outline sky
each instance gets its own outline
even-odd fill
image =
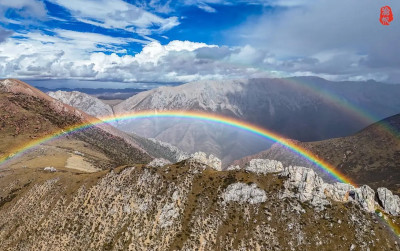
[[[317,76],[336,81],[349,80],[363,81],[372,79],[380,82],[400,83],[400,18],[400,1],[386,0],[238,0],[83,0],[0,0],[0,78],[17,78],[51,87],[113,87],[117,88],[136,87],[149,88],[153,86],[212,79],[234,79],[268,77]],[[394,19],[389,26],[383,26],[379,21],[380,8],[386,5],[392,7]]]

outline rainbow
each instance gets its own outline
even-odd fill
[[[56,132],[38,139],[30,141],[25,145],[13,151],[14,152],[11,156],[1,157],[0,160],[0,166],[4,165],[9,160],[13,159],[18,156],[22,155],[35,147],[39,145],[72,133],[101,124],[106,123],[135,119],[154,118],[179,118],[194,119],[226,125],[259,135],[269,140],[277,142],[299,155],[310,161],[334,178],[338,181],[343,183],[347,183],[357,187],[357,185],[342,173],[335,169],[332,165],[315,155],[310,151],[299,146],[277,134],[266,129],[232,118],[214,114],[190,111],[140,111],[121,115],[114,117],[105,117],[87,122],[74,125],[60,130]],[[400,235],[400,229],[387,217],[381,217],[384,222],[393,232],[398,238]],[[377,213],[383,212],[378,209]]]
[[[400,227],[395,224],[386,214],[384,211],[378,208],[375,211],[375,212],[379,217],[380,221],[389,228],[393,232],[396,237],[400,237]]]
[[[295,81],[287,78],[282,79],[285,84],[295,85],[297,87],[315,95],[319,95],[323,97],[324,102],[329,104],[338,106],[343,111],[356,118],[360,121],[368,125],[375,123],[379,125],[382,128],[396,137],[399,137],[399,133],[397,129],[396,129],[388,123],[373,115],[367,112],[355,105],[344,100],[337,95],[331,92],[324,90],[320,89],[316,86],[313,86],[303,81],[298,81],[300,80]]]
[[[261,72],[266,73],[266,76],[270,78],[276,78],[281,81],[282,84],[293,86],[298,89],[312,94],[316,96],[321,96],[324,102],[328,104],[332,104],[336,106],[344,112],[352,116],[364,124],[368,125],[376,123],[382,128],[388,132],[396,137],[400,137],[400,132],[392,126],[384,121],[379,120],[383,119],[373,115],[362,109],[355,104],[345,100],[338,95],[334,93],[327,90],[324,90],[315,85],[308,83],[299,79],[294,80],[292,77],[287,77],[287,74],[284,74],[277,71],[272,71],[268,69],[261,67],[256,67],[250,64],[236,63],[231,63],[224,61],[224,63],[245,69],[250,68],[255,69]]]
[[[336,180],[343,183],[348,183],[357,186],[350,179],[336,169],[330,164],[312,153],[312,152],[297,145],[274,132],[268,130],[237,119],[214,114],[190,111],[140,111],[121,115],[106,117],[78,124],[62,129],[56,132],[38,139],[30,141],[27,144],[13,150],[11,155],[2,157],[0,159],[0,166],[12,159],[27,152],[33,148],[49,141],[72,133],[81,130],[103,123],[115,122],[127,120],[149,118],[180,118],[200,120],[210,122],[226,125],[249,132],[279,143],[293,152],[307,159]]]

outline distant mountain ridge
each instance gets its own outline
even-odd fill
[[[138,93],[149,90],[148,89],[130,88],[117,89],[107,88],[57,88],[55,89],[43,87],[35,87],[45,93],[61,91],[68,92],[78,92],[87,94],[102,99],[126,99]]]
[[[372,81],[364,82],[333,82],[315,77],[299,77],[286,79],[259,79],[204,81],[195,82],[173,87],[162,87],[139,93],[114,106],[113,109],[116,116],[136,111],[149,110],[185,110],[209,112],[228,116],[249,122],[279,133],[285,137],[303,141],[312,141],[350,135],[369,125],[370,121],[363,120],[352,110],[346,109],[346,104],[352,104],[369,112],[379,119],[399,113],[400,101],[400,85],[392,85],[377,83]],[[142,136],[156,139],[173,144],[183,150],[192,153],[198,151],[216,154],[226,164],[234,160],[263,150],[269,147],[272,143],[261,138],[236,130],[200,121],[192,121],[177,119],[143,119],[135,122],[124,121],[118,124],[119,129]]]

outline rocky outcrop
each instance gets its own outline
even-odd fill
[[[355,199],[360,205],[363,209],[370,212],[374,212],[375,208],[375,192],[373,189],[366,185],[364,185],[354,190],[355,194]]]
[[[52,167],[45,167],[43,170],[47,172],[55,172],[58,170],[56,168]]]
[[[324,182],[312,169],[308,168],[293,166],[288,166],[280,175],[288,178],[284,184],[284,190],[281,194],[281,198],[289,197],[298,199],[302,202],[310,202],[314,206],[320,210],[324,209],[325,205],[330,204],[324,192],[326,185]]]
[[[352,201],[359,204],[363,209],[369,212],[374,212],[375,208],[375,193],[373,189],[366,185],[356,188],[350,184],[338,183],[329,184],[324,182],[311,168],[292,166],[288,166],[280,175],[288,178],[284,183],[284,191],[280,194],[281,198],[289,197],[298,199],[302,202],[308,202],[319,210],[323,210],[325,206],[331,204],[330,200],[341,202],[347,202]]]
[[[226,170],[227,171],[234,171],[241,170],[240,166],[238,165],[231,165],[227,167]]]
[[[265,191],[257,187],[257,185],[255,184],[248,185],[243,183],[235,183],[228,186],[225,191],[222,195],[224,202],[235,201],[235,202],[244,203],[256,204],[258,203],[265,202],[267,197]]]
[[[203,152],[197,152],[195,153],[190,155],[190,159],[195,160],[203,164],[207,165],[216,170],[221,171],[222,171],[222,164],[220,159],[211,154],[207,157],[207,154]]]
[[[396,243],[397,239],[377,220],[378,216],[371,214],[367,214],[355,206],[343,206],[334,202],[322,212],[306,207],[295,198],[282,199],[277,195],[284,190],[283,179],[277,175],[261,175],[244,170],[219,172],[214,171],[193,159],[174,164],[155,168],[142,165],[116,168],[112,171],[89,174],[72,174],[67,170],[50,174],[39,172],[33,168],[16,169],[2,172],[0,178],[0,242],[1,250],[349,250],[352,246],[360,250],[399,250]],[[296,174],[297,167],[286,172],[302,179],[292,178],[292,183],[302,188],[303,194],[309,193],[321,196],[316,190],[320,184],[317,177],[308,170],[300,170],[301,175]],[[338,198],[347,187],[338,185],[332,187]]]
[[[377,196],[379,204],[381,205],[385,212],[389,213],[396,216],[400,214],[400,199],[398,195],[394,195],[391,191],[386,188],[382,187],[381,187],[377,189]]]
[[[165,159],[161,158],[155,158],[157,159],[153,159],[147,166],[152,167],[161,167],[166,165],[171,164],[171,162]]]
[[[318,210],[323,210],[325,206],[331,204],[330,200],[341,202],[353,202],[359,204],[362,209],[369,212],[374,212],[378,202],[379,202],[386,212],[395,216],[400,214],[400,201],[399,196],[391,194],[393,193],[385,188],[378,188],[377,195],[373,189],[366,185],[357,188],[349,184],[337,182],[335,183],[326,183],[313,169],[299,166],[291,166],[284,168],[281,162],[275,160],[263,159],[251,159],[244,168],[247,171],[259,174],[276,173],[288,179],[284,183],[284,189],[280,194],[280,198],[295,198],[302,202],[308,202]],[[241,170],[237,164],[227,167],[227,171],[236,170]]]
[[[253,159],[245,166],[245,170],[253,172],[259,174],[276,173],[281,172],[284,170],[283,166],[281,162],[275,160],[263,159]]]

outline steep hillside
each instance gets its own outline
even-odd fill
[[[351,136],[321,141],[311,142],[297,142],[297,144],[310,150],[336,167],[359,184],[367,184],[374,188],[381,186],[385,186],[400,194],[400,114],[392,116],[374,124]],[[280,160],[287,165],[293,165],[312,166],[308,162],[277,144],[267,150],[259,153],[255,155],[246,157],[240,160],[233,162],[233,165],[238,165],[243,166],[253,158],[263,158]]]
[[[7,79],[0,81],[0,158],[14,153],[15,149],[21,148],[31,140],[38,139],[72,125],[89,123],[98,120],[81,111],[55,100],[36,89],[20,81]],[[107,168],[122,164],[147,163],[152,159],[145,151],[140,148],[132,138],[108,125],[104,124],[79,131],[54,142],[49,142],[37,149],[11,162],[12,166],[20,163],[31,164],[35,166],[42,165],[54,166],[53,161],[59,167],[71,166],[81,162],[88,166],[99,168]]]
[[[2,170],[0,177],[0,244],[3,250],[192,250],[399,250],[398,239],[382,221],[381,217],[374,211],[374,191],[367,187],[355,189],[345,185],[328,186],[320,181],[311,170],[287,168],[282,175],[241,171],[218,172],[197,161],[189,160],[177,164],[154,168],[137,165],[89,174],[82,174],[71,172],[48,172],[33,168]],[[398,225],[400,218],[385,213],[385,217]],[[296,180],[302,172],[309,177],[306,181]],[[348,196],[349,188],[356,197]]]

